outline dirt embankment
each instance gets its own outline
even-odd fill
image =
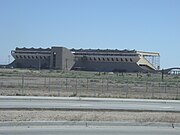
[[[122,121],[145,122],[165,122],[176,123],[180,123],[180,113],[168,113],[162,112],[164,113],[154,112],[123,112],[97,111],[34,111],[18,111],[12,110],[14,111],[1,110],[0,113],[0,120],[1,122],[6,121]]]

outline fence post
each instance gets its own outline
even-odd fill
[[[22,96],[24,93],[24,74],[22,77]]]
[[[146,79],[146,94],[148,90],[148,81]]]
[[[1,89],[3,86],[3,82],[1,82],[1,87],[0,85]]]
[[[77,89],[77,77],[75,83],[76,83],[75,86],[76,92],[76,96],[78,94]]]
[[[44,87],[46,87],[46,76],[44,79]]]
[[[128,81],[127,79],[126,86],[126,99],[128,96],[128,91],[129,93],[128,86]]]
[[[103,78],[102,80],[102,95],[103,93]]]
[[[176,99],[179,99],[179,82],[177,82],[177,90]]]
[[[66,92],[67,90],[67,77],[66,80],[66,84],[65,82],[66,88]]]
[[[96,88],[94,88],[94,98],[96,95]],[[95,82],[96,82],[96,81],[95,80]]]
[[[88,77],[87,79],[87,93],[88,91]]]
[[[59,80],[59,86],[60,86],[58,90],[58,96],[60,96],[60,94],[61,82]]]
[[[154,98],[154,89],[152,89],[152,97],[150,98]]]
[[[165,81],[164,85],[165,93],[167,93],[166,86],[167,88],[167,83]]]
[[[51,81],[49,76],[49,81],[48,88],[50,94],[50,81]]]
[[[119,85],[117,81],[115,82],[116,85],[115,90],[115,94],[116,92],[118,97],[118,93],[120,98],[119,89]]]
[[[162,85],[160,81],[158,84],[158,87],[159,91],[163,91]]]
[[[109,82],[107,78],[107,92],[109,88]]]

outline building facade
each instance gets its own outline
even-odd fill
[[[37,49],[33,48],[15,48],[17,49],[11,51],[11,53],[15,60],[9,65],[13,66],[15,68],[24,68],[47,69],[70,70],[96,71],[101,72],[131,72],[152,71],[159,70],[160,66],[160,60],[159,62],[160,57],[159,53],[149,52],[145,52],[133,50],[119,50],[115,49],[115,50],[108,49],[104,50],[100,49],[68,49],[64,47],[52,47],[44,49],[40,48]]]

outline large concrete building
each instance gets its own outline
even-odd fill
[[[145,52],[133,50],[114,50],[108,49],[104,50],[100,49],[68,49],[64,47],[52,47],[44,49],[40,48],[37,49],[33,48],[16,48],[15,50],[11,51],[11,53],[15,60],[10,64],[12,66],[16,68],[24,68],[47,69],[71,70],[73,70],[94,71],[103,72],[132,72],[153,71],[158,70],[160,67],[160,63],[159,59],[160,57],[159,53],[149,52]]]

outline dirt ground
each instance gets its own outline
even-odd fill
[[[180,113],[175,113],[157,112],[122,112],[102,111],[49,111],[45,110],[39,111],[34,110],[30,111],[26,111],[6,110],[1,110],[0,113],[0,120],[1,122],[6,121],[121,121],[144,122],[163,122],[176,123],[180,123]]]
[[[129,73],[120,75],[116,74],[108,75],[110,74],[102,74],[90,72],[76,72],[72,71],[68,72],[55,71],[53,72],[45,71],[19,70],[18,69],[8,70],[0,69],[0,95],[9,96],[18,96],[22,95],[33,96],[62,96],[71,97],[75,96],[90,97],[106,97],[127,98],[170,99],[180,99],[180,90],[179,86],[180,78],[177,76],[166,76],[163,82],[160,79],[162,74],[129,74]],[[154,112],[134,112],[102,111],[71,111],[29,110],[0,110],[0,122],[7,121],[119,121],[148,122],[161,122],[180,123],[180,113]]]

